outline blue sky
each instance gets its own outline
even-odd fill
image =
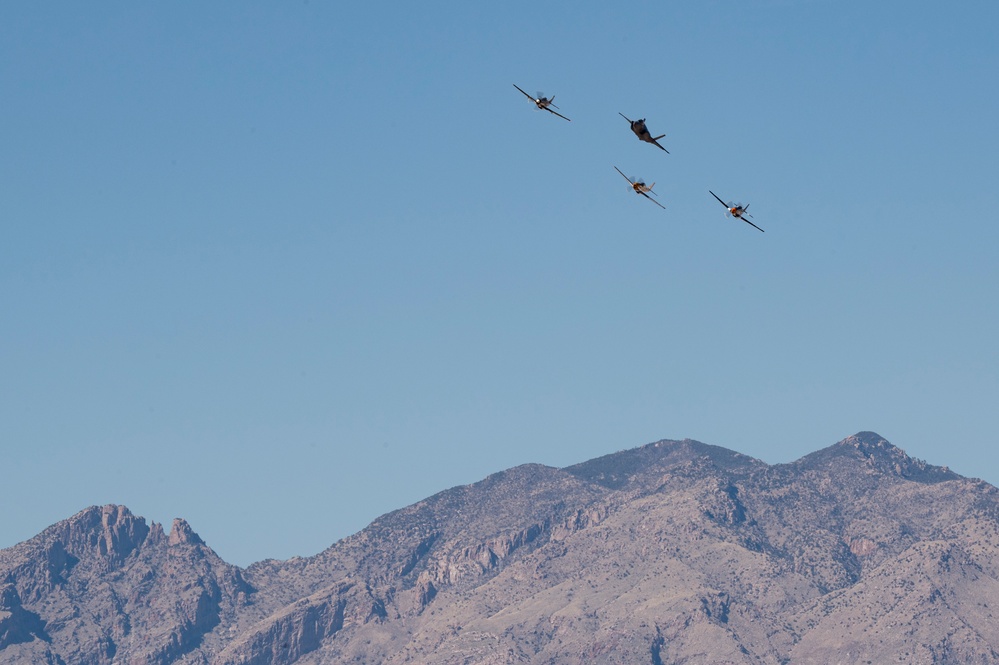
[[[501,3],[283,3],[21,3],[0,7],[0,83],[4,91],[0,161],[0,462],[8,510],[0,511],[0,547],[10,546],[89,505],[114,502],[161,523],[181,515],[226,559],[237,563],[315,553],[385,512],[520,463],[566,465],[662,438],[694,438],[777,463],[789,461],[861,430],[875,430],[915,456],[998,484],[999,324],[996,214],[999,99],[996,3],[770,1],[691,3]],[[764,234],[726,216],[707,190],[750,205]],[[571,124],[532,108],[513,85],[552,94]],[[665,211],[632,194],[613,167],[655,183]],[[646,119],[671,154],[637,141],[618,113]]]

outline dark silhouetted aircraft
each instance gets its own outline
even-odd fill
[[[629,122],[632,130],[641,141],[647,142],[655,145],[669,154],[668,150],[658,143],[658,140],[663,138],[665,134],[656,137],[652,137],[645,123],[645,119],[631,120],[619,112],[619,114]]]

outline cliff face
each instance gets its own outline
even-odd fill
[[[473,485],[454,488],[387,515],[312,558],[260,562],[243,571],[220,560],[182,519],[167,534],[118,506],[89,509],[0,554],[0,663],[199,663],[219,665],[350,663],[737,663],[994,662],[999,659],[999,623],[991,613],[999,595],[999,493],[995,487],[913,459],[874,433],[861,433],[789,464],[772,466],[734,452],[692,441],[663,441],[562,469],[530,465],[503,471]]]

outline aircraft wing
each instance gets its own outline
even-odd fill
[[[621,113],[619,111],[619,115],[625,119],[630,123],[633,122],[633,121],[629,119]]]
[[[536,102],[536,99],[532,96],[527,93],[514,84],[513,84],[515,88],[527,97],[533,102]]]
[[[728,209],[728,205],[721,199],[719,197],[709,190],[709,193],[717,200],[727,209]]]
[[[643,192],[638,192],[641,194],[646,198],[665,210],[664,206],[654,199],[653,199],[647,194]]]
[[[650,142],[669,154],[669,151],[666,149],[660,144],[658,142],[655,138],[650,138]]]
[[[631,180],[622,172],[615,166],[614,165],[615,170],[631,184],[633,184]]]
[[[756,225],[754,223],[743,217],[740,217],[741,220],[749,224],[758,230],[762,232],[764,232],[764,230]]]
[[[551,109],[552,108],[545,107],[545,111],[546,110],[555,115],[568,121],[572,121],[570,119]]]

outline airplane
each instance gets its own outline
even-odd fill
[[[669,154],[668,150],[658,143],[658,139],[664,138],[665,134],[656,137],[652,137],[645,123],[645,119],[635,120],[634,121],[628,118],[619,112],[619,114],[629,122],[632,130],[640,140],[653,144]]]
[[[656,195],[652,190],[655,184],[647,185],[643,182],[641,180],[629,178],[614,165],[615,170],[627,180],[635,193],[643,196],[665,210],[665,207],[657,201],[648,196],[649,193]]]
[[[538,97],[533,97],[517,86],[513,84],[515,88],[531,100],[537,107],[539,109],[548,111],[553,114],[568,121],[572,121],[570,119],[551,109],[558,107],[553,104],[554,95],[549,99],[538,92]]]
[[[726,203],[715,194],[709,190],[713,197],[717,199],[727,210],[727,215],[731,216],[737,219],[744,221],[764,233],[764,230],[756,225],[747,218],[752,216],[747,213],[749,205],[743,206],[740,204]]]

